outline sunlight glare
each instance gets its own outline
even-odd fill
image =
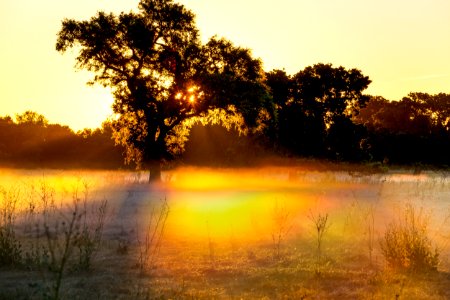
[[[211,238],[218,242],[228,241],[231,237],[243,241],[257,241],[267,238],[273,232],[276,207],[281,207],[291,214],[289,222],[296,223],[303,218],[297,217],[307,213],[312,206],[317,205],[317,201],[311,197],[310,187],[299,181],[291,181],[284,170],[273,168],[260,170],[240,169],[238,177],[235,170],[221,170],[185,168],[177,170],[169,185],[176,198],[171,203],[171,217],[168,222],[167,231],[169,237],[176,239],[204,240],[207,238]],[[320,205],[324,207],[329,207],[328,201],[324,199]]]

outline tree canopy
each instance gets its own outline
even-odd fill
[[[95,75],[91,82],[111,87],[114,98],[113,110],[118,117],[114,124],[116,142],[126,147],[126,158],[150,169],[152,179],[158,179],[160,175],[160,160],[168,159],[182,150],[183,142],[182,129],[186,127],[188,121],[196,117],[205,116],[217,108],[228,114],[239,115],[248,126],[256,126],[262,110],[270,107],[266,89],[262,83],[263,75],[261,61],[252,57],[250,50],[234,46],[231,42],[214,37],[204,44],[200,41],[194,14],[182,5],[170,0],[141,0],[136,12],[122,13],[118,15],[100,12],[87,21],[64,19],[55,48],[62,53],[71,48],[78,50],[76,68],[91,70]]]
[[[434,95],[423,93],[411,93],[399,101],[389,101],[381,97],[372,97],[365,108],[361,109],[360,114],[354,118],[354,123],[363,125],[367,131],[364,146],[371,160],[405,164],[412,163],[419,163],[441,165],[450,165],[450,123],[450,95],[442,93]]]
[[[270,89],[277,107],[278,119],[277,137],[279,144],[295,153],[308,156],[339,158],[344,153],[349,157],[354,155],[361,137],[358,129],[351,120],[370,98],[362,93],[368,86],[371,81],[357,69],[348,70],[342,67],[334,67],[330,64],[317,64],[306,68],[291,76],[278,69],[266,74],[266,82]]]

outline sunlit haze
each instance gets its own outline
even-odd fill
[[[391,100],[397,100],[411,92],[450,93],[450,1],[446,0],[400,0],[394,1],[322,0],[318,1],[290,0],[271,1],[265,0],[217,0],[213,1],[193,0],[180,1],[197,14],[197,23],[204,41],[214,35],[222,36],[241,46],[252,48],[254,56],[261,58],[267,71],[278,68],[293,74],[307,66],[321,62],[349,68],[358,68],[372,80],[368,94],[379,95]],[[30,109],[44,115],[53,123],[66,124],[76,130],[88,127],[98,127],[111,113],[112,98],[108,90],[100,86],[87,86],[86,82],[93,77],[91,73],[74,70],[75,51],[62,55],[55,50],[56,35],[64,18],[88,19],[99,10],[118,12],[137,8],[138,0],[68,0],[64,1],[48,0],[37,1],[25,0],[2,0],[0,4],[0,115],[14,115]]]
[[[170,207],[170,215],[166,225],[166,240],[188,240],[192,243],[202,242],[211,237],[217,242],[228,243],[231,238],[247,242],[270,241],[278,217],[286,213],[291,227],[290,238],[308,234],[308,214],[328,211],[333,218],[333,230],[343,233],[352,210],[361,209],[368,205],[375,205],[381,231],[402,203],[408,201],[419,206],[423,204],[423,190],[434,191],[433,201],[427,203],[427,209],[433,212],[433,226],[441,225],[441,221],[448,216],[447,200],[449,180],[440,178],[438,173],[418,174],[378,174],[362,177],[354,177],[345,172],[326,172],[308,171],[293,167],[274,167],[239,169],[212,169],[191,167],[169,171],[164,174],[165,183],[157,187],[146,184],[147,174],[118,171],[70,171],[52,170],[40,171],[0,169],[0,181],[6,190],[17,190],[24,197],[36,197],[48,189],[57,205],[63,207],[70,206],[74,199],[89,198],[91,202],[107,199],[111,208],[111,220],[117,218],[122,225],[133,227],[151,214],[155,206],[166,198]],[[17,203],[18,210],[26,210],[29,204],[27,198]]]

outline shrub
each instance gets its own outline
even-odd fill
[[[422,209],[418,210],[411,204],[407,204],[403,213],[397,222],[393,222],[388,225],[384,237],[381,241],[381,247],[382,253],[388,265],[392,268],[399,271],[418,272],[437,270],[437,266],[439,261],[439,254],[436,247],[433,249],[432,243],[427,234],[428,218],[424,214]]]

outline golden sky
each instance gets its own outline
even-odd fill
[[[321,62],[349,68],[358,68],[373,81],[367,92],[374,95],[380,95],[391,100],[397,100],[411,92],[450,93],[450,0],[213,0],[179,0],[197,14],[197,24],[205,41],[213,35],[228,38],[236,44],[253,49],[254,56],[261,58],[267,71],[278,68],[293,74],[307,66]],[[137,7],[138,0],[0,0],[0,116],[17,114],[30,109],[46,116],[50,121],[66,124],[76,130],[86,127],[96,127],[111,114],[112,99],[107,88],[86,86],[85,82],[91,78],[91,74],[73,69],[75,53],[58,54],[55,50],[56,35],[64,18],[88,19],[99,10],[118,12],[131,10]]]

